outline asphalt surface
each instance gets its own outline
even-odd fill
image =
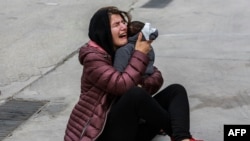
[[[0,106],[12,98],[16,99],[48,101],[46,105],[16,129],[2,141],[63,141],[64,130],[70,113],[80,94],[80,80],[82,68],[77,60],[78,50],[81,45],[88,41],[87,31],[90,18],[97,9],[103,6],[114,5],[126,11],[130,10],[134,20],[139,20],[150,22],[159,30],[159,38],[153,42],[156,59],[155,65],[161,70],[164,78],[164,87],[170,84],[179,83],[185,86],[189,96],[191,116],[191,132],[195,138],[207,141],[223,141],[223,129],[225,124],[250,124],[250,46],[250,1],[246,0],[192,0],[188,1],[184,0],[130,0],[126,1],[118,0],[97,1],[77,0],[36,0],[18,0],[6,1],[0,0],[0,44]],[[169,137],[157,136],[153,141],[168,141]]]

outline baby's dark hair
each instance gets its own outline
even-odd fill
[[[128,36],[130,37],[135,35],[140,32],[143,28],[145,24],[143,22],[137,21],[133,21],[129,23],[128,28]]]

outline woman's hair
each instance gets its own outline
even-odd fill
[[[111,15],[115,14],[119,14],[123,19],[125,22],[130,23],[131,21],[131,15],[127,12],[120,10],[116,7],[112,6],[107,6],[109,7],[104,7],[100,9],[108,9],[108,14],[110,19]]]
[[[121,16],[125,22],[130,23],[131,19],[131,17],[129,13],[124,11],[119,10],[117,7],[111,6],[107,6],[109,7],[104,7],[99,9],[93,16],[90,21],[89,28],[89,32],[88,34],[90,39],[95,42],[100,46],[110,55],[111,55],[112,59],[112,61],[115,53],[115,51],[112,38],[110,23],[110,18],[112,14],[117,14],[121,15]]]
[[[128,28],[128,36],[130,37],[135,35],[140,32],[143,28],[145,24],[143,22],[137,21],[133,21],[129,23]]]

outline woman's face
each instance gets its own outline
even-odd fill
[[[115,47],[119,47],[124,45],[128,42],[127,37],[127,24],[119,14],[112,14],[110,18],[111,33],[112,35],[113,43]]]

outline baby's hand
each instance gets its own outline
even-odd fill
[[[140,84],[136,85],[141,88],[143,86]]]

